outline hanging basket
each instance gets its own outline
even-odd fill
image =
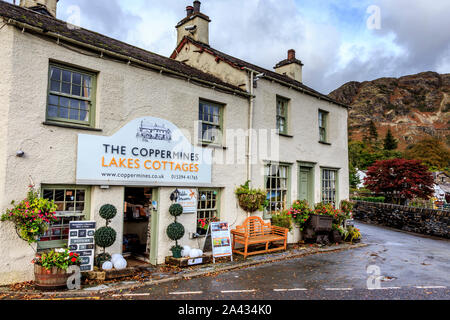
[[[249,194],[244,194],[244,193],[238,195],[238,201],[241,208],[247,212],[252,213],[257,211],[260,210],[266,199],[266,195],[261,193]]]

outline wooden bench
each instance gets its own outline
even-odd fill
[[[232,250],[235,253],[243,255],[245,259],[250,255],[286,250],[287,246],[287,237],[289,229],[271,225],[271,223],[265,223],[260,217],[248,217],[243,224],[244,225],[237,226],[235,230],[230,230],[233,237]],[[257,244],[265,244],[265,250],[261,250],[252,252],[248,252],[248,246]],[[283,241],[283,246],[269,249],[269,244],[278,241]],[[236,243],[243,244],[244,246],[243,250],[236,250]]]

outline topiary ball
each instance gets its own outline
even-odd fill
[[[110,227],[102,227],[95,231],[94,237],[96,245],[97,245],[104,248],[109,247],[115,242],[116,238],[116,231]]]
[[[117,211],[116,207],[110,204],[106,204],[101,207],[99,211],[99,215],[104,219],[106,220],[110,220],[114,218],[116,216],[117,212]]]
[[[169,225],[166,231],[167,234],[170,239],[176,241],[180,239],[184,236],[185,232],[184,226],[179,223],[176,222]]]
[[[183,207],[179,204],[172,204],[169,209],[169,213],[173,216],[176,217],[181,215],[182,213],[183,215]]]

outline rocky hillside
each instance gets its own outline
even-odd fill
[[[361,140],[364,134],[368,129],[371,120],[376,124],[380,138],[384,138],[389,127],[393,134],[399,141],[399,148],[403,149],[408,145],[429,136],[437,137],[450,144],[450,74],[439,74],[431,71],[397,78],[381,78],[376,80],[363,82],[349,82],[329,94],[329,96],[352,107],[350,111],[349,129],[353,140]]]

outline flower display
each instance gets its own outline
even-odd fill
[[[81,260],[79,254],[71,252],[70,253],[68,249],[59,249],[55,249],[48,252],[40,253],[39,252],[36,256],[32,261],[32,263],[41,266],[47,270],[51,270],[54,267],[64,270],[67,270],[69,266],[74,265],[81,265]]]
[[[1,217],[1,221],[12,221],[15,225],[19,237],[31,244],[37,242],[40,236],[44,234],[52,223],[56,222],[55,212],[57,207],[54,202],[46,199],[40,198],[38,193],[33,186],[29,186],[29,190],[26,198],[12,208],[7,210]],[[14,201],[10,204],[15,205]]]
[[[312,209],[310,208],[309,203],[305,200],[298,200],[293,203],[293,204],[291,208],[289,209],[287,214],[291,216],[296,225],[299,226],[300,230],[303,231],[304,227],[310,216],[310,215],[314,213]]]

